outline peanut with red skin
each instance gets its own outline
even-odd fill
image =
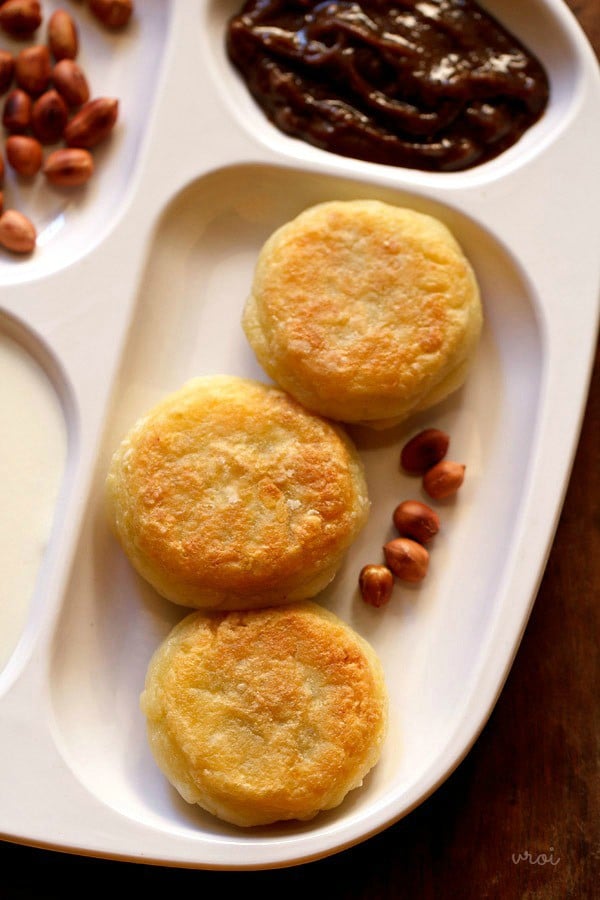
[[[446,456],[449,444],[449,434],[439,429],[429,428],[421,431],[408,441],[402,449],[400,459],[402,468],[410,474],[421,475]]]
[[[4,103],[2,120],[4,128],[11,134],[21,134],[27,131],[31,124],[32,106],[32,100],[28,93],[17,87],[9,93],[6,98]]]
[[[393,522],[400,535],[417,541],[422,544],[430,542],[440,529],[440,520],[438,514],[426,504],[413,500],[406,500],[399,504],[393,512]]]
[[[56,90],[52,89],[42,94],[34,103],[32,108],[31,127],[34,136],[43,144],[52,144],[57,142],[63,135],[68,119],[68,110],[65,101]]]
[[[416,541],[408,538],[401,537],[392,540],[385,544],[383,548],[387,567],[401,580],[409,582],[420,582],[427,574],[429,562],[429,554],[426,548]]]
[[[8,51],[0,48],[0,94],[4,94],[9,88],[13,80],[15,64],[13,55]]]
[[[445,499],[454,495],[459,489],[463,483],[466,466],[463,464],[448,460],[444,460],[439,463],[428,470],[423,477],[423,487],[427,494],[433,499],[438,500]]]
[[[42,21],[41,4],[36,0],[9,0],[0,6],[0,26],[5,32],[18,39],[25,39],[30,38],[40,25]]]
[[[64,136],[67,146],[74,147],[81,147],[89,149],[106,139],[112,131],[118,117],[118,100],[113,98],[106,98],[102,97],[89,101],[80,108],[67,125]]]
[[[0,217],[0,245],[13,252],[25,254],[31,253],[35,247],[37,235],[33,223],[23,214],[14,209],[9,209],[4,211]]]
[[[393,587],[393,574],[386,566],[380,565],[370,564],[364,566],[361,570],[359,576],[359,587],[363,600],[369,605],[379,608],[387,604],[391,598]]]
[[[56,61],[67,58],[74,59],[77,55],[79,47],[79,39],[77,25],[69,13],[62,9],[58,9],[51,16],[48,23],[48,43],[50,51]]]
[[[42,93],[49,85],[52,69],[50,54],[47,46],[39,44],[24,48],[17,55],[15,59],[15,78],[19,87],[34,96]]]
[[[106,27],[110,29],[120,29],[127,25],[132,16],[134,7],[133,0],[89,0],[89,8],[93,15]]]
[[[10,135],[6,142],[6,153],[7,161],[15,171],[23,177],[30,178],[37,174],[41,168],[43,156],[42,146],[38,140],[32,137],[24,135]]]
[[[62,187],[72,187],[79,186],[87,182],[93,174],[94,168],[92,155],[88,150],[81,148],[60,148],[48,155],[43,167],[43,173],[51,184]]]
[[[54,67],[52,73],[52,80],[55,88],[62,96],[68,106],[73,107],[81,106],[89,100],[90,94],[88,82],[84,71],[74,60],[62,59]]]

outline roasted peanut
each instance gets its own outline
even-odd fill
[[[8,51],[0,48],[0,94],[4,94],[9,88],[12,82],[14,75],[14,60],[13,55]]]
[[[55,60],[59,61],[66,58],[73,59],[77,56],[79,44],[78,30],[74,20],[68,12],[62,9],[58,9],[51,16],[48,23],[48,42],[49,48]]]
[[[41,168],[43,156],[42,146],[38,140],[32,137],[24,135],[10,135],[6,142],[6,153],[7,161],[16,172],[21,175],[29,178],[34,176]]]
[[[0,245],[16,253],[31,253],[35,247],[37,235],[36,230],[32,222],[24,215],[16,210],[9,209],[0,214]]]
[[[383,548],[387,567],[401,580],[409,582],[420,582],[428,572],[429,554],[426,548],[416,541],[408,538],[401,537],[392,540],[385,544]]]
[[[94,170],[93,158],[88,150],[81,148],[60,148],[49,154],[43,166],[43,172],[49,182],[55,185],[65,187],[79,186],[87,182],[92,175]]]
[[[66,146],[75,147],[92,148],[109,136],[116,122],[118,114],[118,100],[111,98],[98,98],[85,103],[68,123],[64,135]]]
[[[68,110],[65,101],[56,90],[52,89],[42,94],[33,104],[31,119],[31,128],[34,135],[41,143],[46,144],[56,143],[63,135],[68,118]]]
[[[422,544],[429,543],[438,532],[440,527],[440,520],[438,514],[426,504],[413,500],[408,500],[398,504],[393,513],[393,523],[401,536],[411,538]]]
[[[68,106],[73,107],[81,106],[89,100],[90,94],[88,82],[84,72],[80,66],[74,61],[70,59],[63,59],[55,65],[52,72],[52,78],[54,86],[64,99]]]
[[[94,16],[105,26],[111,29],[116,29],[121,28],[127,25],[133,13],[134,4],[132,0],[89,0],[89,7]]]
[[[52,68],[50,54],[47,46],[39,44],[22,49],[15,58],[15,76],[18,86],[34,96],[42,93],[48,86],[50,81]]]
[[[363,600],[368,604],[378,608],[387,604],[391,598],[393,587],[393,574],[386,566],[380,565],[370,564],[364,566],[361,570],[359,576],[359,587]]]
[[[455,494],[463,483],[465,470],[465,465],[452,461],[444,460],[439,463],[428,470],[423,477],[423,487],[427,494],[434,499],[444,499]]]
[[[9,0],[0,6],[0,28],[12,36],[18,38],[30,38],[40,25],[42,21],[41,4],[36,0]]]
[[[4,103],[2,120],[4,128],[11,134],[21,134],[27,131],[30,126],[32,111],[32,100],[28,93],[18,88],[11,91],[7,96]]]
[[[444,458],[448,450],[450,437],[446,432],[433,428],[429,428],[421,431],[408,441],[402,449],[400,461],[403,469],[410,474],[423,474],[432,466]]]

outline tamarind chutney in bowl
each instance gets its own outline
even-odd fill
[[[253,97],[269,119],[280,131],[338,155],[384,164],[446,173],[472,168],[498,155],[514,144],[543,114],[549,98],[549,81],[542,63],[510,32],[473,0],[369,0],[321,2],[314,0],[247,0],[240,12],[229,19],[227,30],[227,52]]]

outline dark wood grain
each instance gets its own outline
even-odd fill
[[[84,894],[92,885],[105,891],[117,887],[130,890],[207,895],[214,891],[254,891],[265,897],[340,897],[349,900],[384,900],[388,898],[429,898],[577,900],[600,898],[600,357],[595,367],[579,446],[559,526],[530,622],[506,685],[486,727],[464,762],[436,793],[405,819],[356,847],[312,864],[275,871],[246,873],[179,870],[84,858],[0,843],[0,898],[50,898]],[[600,0],[569,0],[570,5],[600,57]]]

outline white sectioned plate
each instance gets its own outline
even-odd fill
[[[278,133],[254,105],[224,56],[225,20],[240,6],[235,0],[188,3],[145,0],[126,35],[105,35],[81,12],[81,58],[95,93],[120,97],[120,128],[99,156],[96,177],[76,198],[43,188],[6,187],[39,226],[39,247],[29,260],[0,259],[0,339],[13,341],[42,374],[57,428],[65,437],[65,454],[54,476],[61,485],[35,588],[0,676],[0,834],[10,840],[94,855],[189,867],[235,869],[287,866],[328,855],[371,836],[408,813],[442,782],[470,749],[500,693],[530,613],[560,511],[584,408],[597,332],[600,278],[600,181],[592,148],[600,146],[600,81],[596,59],[562,0],[490,1],[485,5],[539,56],[551,76],[551,103],[544,118],[504,155],[473,170],[449,175],[396,169],[333,156]],[[245,831],[231,827],[184,803],[162,777],[149,753],[138,700],[150,654],[185,611],[160,598],[137,578],[107,529],[101,495],[109,455],[134,419],[163,395],[196,374],[223,372],[263,378],[241,330],[240,317],[259,247],[274,229],[307,206],[324,199],[374,197],[433,213],[450,225],[475,267],[484,297],[485,327],[475,366],[464,388],[438,407],[387,434],[353,433],[365,461],[373,507],[370,520],[333,584],[318,598],[370,640],[383,661],[391,699],[391,729],[379,765],[339,808],[308,822]],[[456,500],[443,505],[428,578],[417,588],[398,588],[391,605],[379,611],[365,606],[357,592],[361,565],[379,560],[396,502],[420,495],[420,484],[399,471],[399,447],[415,430],[432,424],[451,433],[452,457],[467,463],[467,479]]]

